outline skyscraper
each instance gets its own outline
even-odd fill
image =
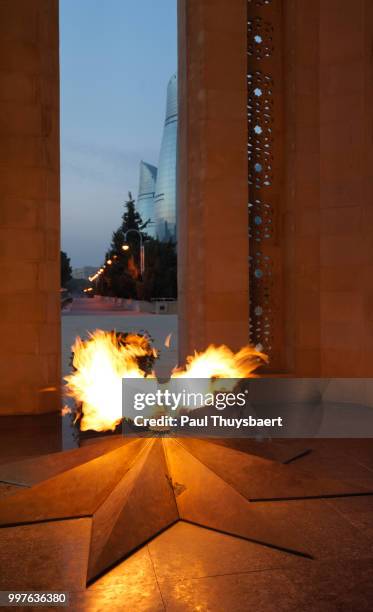
[[[169,81],[167,89],[166,114],[159,160],[154,200],[156,224],[155,233],[160,240],[165,241],[172,239],[176,240],[176,172],[177,150],[177,123],[178,119],[177,102],[177,78],[175,73]]]
[[[155,237],[156,233],[155,212],[155,204],[154,202],[155,188],[157,176],[157,168],[147,162],[141,161],[140,164],[140,170],[139,185],[137,203],[137,209],[141,216],[144,222],[150,220],[150,222],[147,226],[145,232],[151,236]]]

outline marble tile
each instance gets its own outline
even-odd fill
[[[120,436],[115,436],[94,440],[92,444],[79,448],[62,452],[47,454],[18,461],[0,465],[0,480],[10,480],[24,484],[33,485],[46,479],[51,478],[63,472],[96,458],[101,455],[129,443],[129,441]]]
[[[360,450],[356,448],[360,441],[358,440],[328,440],[324,439],[311,441],[312,452],[297,460],[296,465],[301,469],[307,470],[317,477],[328,478],[342,479],[346,482],[350,482],[358,486],[369,488],[373,487],[373,470],[371,469],[370,456],[371,452],[370,445],[366,445],[362,444]],[[359,457],[358,461],[355,456]]]
[[[317,497],[361,492],[365,489],[341,480],[323,478],[309,472],[296,464],[284,465],[280,463],[252,455],[245,454],[230,448],[225,448],[223,452],[219,446],[205,441],[181,438],[178,442],[195,457],[249,500],[266,499],[283,499]]]
[[[284,463],[295,460],[299,456],[309,451],[309,447],[301,441],[295,440],[282,440],[278,439],[274,440],[269,439],[259,440],[239,438],[211,438],[209,442],[225,447],[232,448],[245,453]]]
[[[91,519],[77,519],[66,521],[58,521],[0,529],[0,590],[32,590],[85,589],[91,525]]]
[[[86,591],[71,593],[71,606],[75,609],[81,611],[99,612],[108,610],[118,612],[122,610],[130,612],[145,611],[157,612],[165,609],[164,608],[161,596],[147,546],[145,546],[89,586]]]
[[[167,610],[174,612],[180,611],[185,612],[193,611],[206,612],[241,612],[250,610],[261,612],[288,612],[292,610],[299,612],[296,607],[296,591],[293,587],[291,581],[280,572],[275,570],[268,572],[257,572],[209,577],[192,580],[172,581],[161,581],[160,586],[163,598]]]
[[[131,589],[121,586],[103,590],[88,591],[79,593],[72,593],[70,600],[70,608],[75,611],[84,612],[160,612],[165,610],[160,592],[157,583],[155,582],[145,584],[139,583]]]
[[[180,580],[217,575],[231,574],[268,569],[297,566],[301,563],[309,565],[313,561],[284,552],[196,526],[181,521],[150,542],[148,546],[156,574],[159,580]]]
[[[33,522],[45,520],[91,515],[131,467],[136,460],[138,454],[146,443],[139,439],[80,465],[74,467],[28,489],[24,488],[14,495],[10,496],[6,503],[0,503],[0,524],[4,525],[25,522]],[[86,449],[81,449],[84,457]]]
[[[313,562],[309,565],[288,569],[265,571],[182,580],[160,580],[160,587],[167,610],[178,611],[193,611],[240,612],[244,610],[254,610],[260,612],[335,612],[370,612],[373,595],[373,564],[371,559],[344,562],[340,561],[324,563]]]
[[[165,446],[167,460],[174,489],[180,517],[186,521],[250,540],[262,543],[285,550],[291,550],[301,554],[310,554],[301,531],[295,532],[286,525],[277,524],[268,513],[266,504],[251,503],[188,452],[176,440],[167,439]]]
[[[148,547],[144,546],[139,550],[131,555],[124,561],[120,563],[101,577],[92,583],[88,588],[88,592],[99,590],[113,589],[121,587],[131,590],[135,590],[140,585],[154,582],[155,576],[153,565],[149,552]]]
[[[320,563],[315,563],[306,568],[300,566],[296,569],[284,570],[283,575],[291,584],[296,593],[296,605],[295,610],[305,612],[368,612],[372,611],[373,591],[373,558],[362,560],[336,560],[332,562]]]
[[[358,528],[354,527],[349,520],[328,503],[328,500],[293,500],[285,502],[260,502],[253,504],[265,514],[268,521],[275,525],[278,532],[284,534],[292,532],[294,540],[298,538],[306,549],[315,559],[320,560],[343,558],[366,558],[371,555],[372,543],[369,538],[365,537]]]
[[[2,482],[0,482],[0,498],[1,498],[14,494],[19,491],[24,487],[19,487],[19,486]]]
[[[169,482],[162,444],[161,440],[152,440],[150,444],[140,455],[134,466],[124,477],[94,514],[92,525],[92,534],[88,575],[89,580],[100,574],[113,564],[126,556],[130,552],[179,519],[174,493]]]
[[[338,498],[326,501],[330,505],[355,527],[361,531],[364,535],[369,537],[373,544],[373,496],[362,497]]]

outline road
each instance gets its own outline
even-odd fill
[[[119,312],[126,316],[136,314],[136,315],[140,314],[134,310],[125,310],[121,302],[115,303],[93,298],[74,298],[72,303],[62,311],[63,316],[68,315],[82,314],[103,313],[113,313],[117,314]],[[147,316],[148,313],[141,313],[141,315]]]

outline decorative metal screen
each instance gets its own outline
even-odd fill
[[[281,325],[279,300],[281,291],[279,240],[277,219],[279,202],[278,191],[280,181],[277,156],[281,109],[277,108],[278,98],[275,94],[277,73],[276,66],[276,56],[279,52],[275,39],[275,22],[278,26],[278,11],[281,0],[248,0],[247,39],[247,49],[248,65],[247,73],[248,149],[249,210],[249,250],[250,324],[249,337],[252,344],[269,354],[272,367],[278,367],[278,347],[281,341],[278,331]]]

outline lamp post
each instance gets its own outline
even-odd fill
[[[145,268],[144,244],[142,234],[139,230],[135,229],[130,229],[125,232],[124,237],[125,241],[127,238],[127,234],[131,232],[134,232],[138,234],[140,239],[140,272],[141,276],[143,275]],[[123,245],[122,248],[124,250],[128,250],[130,246],[126,245]]]

